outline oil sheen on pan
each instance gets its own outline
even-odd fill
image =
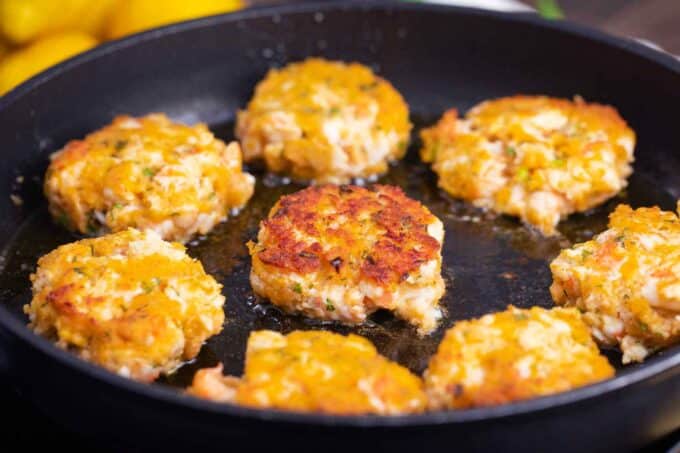
[[[376,182],[400,186],[407,195],[424,203],[445,225],[442,272],[447,290],[441,302],[446,314],[432,335],[418,336],[414,327],[386,312],[375,312],[364,326],[350,327],[286,314],[255,296],[249,284],[250,262],[246,242],[255,238],[261,221],[281,196],[304,188],[264,174],[261,168],[248,168],[257,178],[257,185],[252,199],[240,214],[219,225],[207,236],[194,239],[187,244],[189,254],[202,262],[206,271],[223,284],[223,293],[226,298],[224,331],[207,342],[196,359],[180,368],[177,372],[158,381],[163,385],[183,387],[189,385],[196,370],[223,362],[225,374],[238,375],[242,372],[246,341],[251,330],[268,329],[283,332],[321,328],[343,333],[352,332],[366,337],[375,344],[380,353],[418,373],[422,373],[446,330],[453,322],[503,310],[509,303],[524,309],[536,305],[544,307],[554,306],[548,290],[551,283],[549,264],[561,249],[588,239],[606,228],[608,215],[618,203],[627,203],[633,206],[656,205],[672,211],[675,199],[643,173],[634,173],[626,190],[602,205],[584,214],[573,215],[559,225],[560,235],[545,237],[528,229],[515,219],[486,212],[451,198],[436,187],[436,176],[416,155],[421,144],[415,138],[423,125],[432,124],[436,117],[414,118],[413,141],[404,160],[393,166]],[[44,204],[33,213],[3,252],[4,269],[0,276],[2,296],[17,315],[30,299],[29,277],[39,257],[57,246],[79,238],[53,223]],[[225,140],[232,139],[233,123],[211,125],[217,136]],[[620,369],[620,354],[614,351],[604,350],[613,365]]]

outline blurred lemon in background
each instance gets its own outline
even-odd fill
[[[16,44],[24,44],[42,36],[61,31],[80,31],[96,36],[102,32],[107,18],[111,13],[119,0],[0,0],[0,31],[10,41]]]
[[[59,62],[94,46],[102,40],[117,38],[140,31],[175,22],[232,11],[247,6],[244,0],[0,0],[0,96],[33,75]]]
[[[111,38],[117,38],[129,34],[179,21],[236,10],[244,6],[244,2],[240,0],[141,0],[120,0],[112,16],[109,26],[107,36]]]
[[[97,44],[97,40],[90,35],[80,32],[64,32],[42,38],[23,48],[10,53],[0,61],[0,94],[9,90],[26,79],[51,66],[76,54],[93,47]]]
[[[0,37],[0,60],[1,62],[3,58],[8,52],[9,54],[10,49],[9,45]]]

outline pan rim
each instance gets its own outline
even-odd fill
[[[615,36],[590,27],[565,20],[554,21],[546,20],[533,13],[495,11],[459,6],[412,2],[397,2],[393,0],[347,0],[340,3],[317,0],[308,3],[253,7],[235,12],[215,15],[176,23],[137,33],[118,39],[106,42],[59,63],[25,81],[0,98],[0,111],[17,99],[51,79],[75,67],[113,52],[164,36],[180,33],[187,30],[205,28],[223,23],[234,22],[266,16],[312,12],[346,11],[356,9],[366,11],[378,9],[407,11],[411,10],[484,16],[503,21],[514,22],[589,39],[639,56],[680,74],[680,58],[669,53],[646,45],[632,38]]]
[[[393,427],[410,427],[471,422],[497,419],[560,408],[604,396],[650,379],[680,366],[680,353],[675,353],[624,375],[563,393],[498,406],[461,410],[455,410],[389,417],[372,415],[349,416],[309,413],[298,413],[267,409],[256,409],[198,399],[164,386],[143,384],[117,375],[59,348],[49,341],[33,333],[0,302],[0,326],[29,346],[65,366],[118,389],[163,403],[212,414],[247,419],[254,422],[272,422],[299,425],[338,426],[370,428]],[[31,78],[0,98],[0,112],[38,87],[74,68],[114,52],[158,38],[194,29],[209,28],[216,25],[269,16],[315,12],[327,13],[357,10],[361,11],[382,10],[439,12],[461,15],[490,17],[495,20],[515,22],[544,29],[548,32],[559,32],[586,39],[642,57],[680,75],[680,61],[669,54],[654,49],[630,39],[615,37],[594,29],[566,21],[554,22],[546,21],[534,14],[497,12],[470,8],[418,3],[400,3],[384,0],[370,1],[354,0],[341,3],[311,3],[258,7],[232,13],[206,17],[163,27],[107,43],[65,61],[50,69]]]

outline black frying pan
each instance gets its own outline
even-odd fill
[[[35,402],[65,426],[104,442],[121,438],[133,445],[182,447],[235,448],[238,441],[254,447],[339,450],[362,447],[408,450],[440,447],[451,450],[621,451],[639,446],[680,426],[680,348],[675,347],[649,358],[644,364],[619,367],[617,378],[563,394],[498,407],[389,418],[370,416],[340,417],[255,410],[193,399],[178,391],[199,367],[224,362],[227,372],[240,374],[247,335],[251,329],[267,328],[284,331],[319,327],[365,335],[387,356],[421,373],[446,328],[455,321],[503,309],[507,304],[551,306],[548,263],[560,249],[606,228],[606,216],[619,202],[672,208],[680,195],[678,113],[680,102],[680,62],[646,47],[566,23],[548,23],[533,17],[422,5],[362,2],[338,4],[286,6],[252,10],[175,25],[102,46],[38,76],[0,100],[0,146],[5,160],[0,168],[0,243],[4,249],[0,279],[0,364]],[[569,98],[575,94],[616,106],[638,133],[635,170],[626,192],[586,215],[575,215],[561,225],[562,236],[548,239],[532,234],[514,219],[487,215],[437,191],[434,176],[417,158],[415,142],[406,160],[393,168],[380,182],[397,184],[430,207],[445,223],[444,270],[448,291],[443,301],[449,312],[441,328],[432,337],[418,338],[410,327],[386,314],[376,314],[369,325],[356,329],[315,323],[284,314],[254,298],[247,281],[249,263],[244,243],[256,234],[258,222],[280,195],[300,188],[295,186],[266,187],[259,173],[257,193],[244,212],[189,246],[190,250],[225,287],[227,320],[223,333],[209,341],[196,361],[158,384],[146,385],[127,380],[80,360],[28,331],[21,306],[31,298],[28,277],[40,255],[75,238],[50,222],[40,187],[48,154],[67,142],[109,122],[115,114],[162,111],[181,121],[207,121],[221,138],[231,139],[235,110],[245,105],[255,84],[270,67],[314,55],[364,62],[389,79],[406,96],[416,126],[432,123],[445,109],[454,106],[464,109],[484,99],[519,93],[542,93]],[[9,194],[20,196],[24,204],[16,207]],[[606,351],[614,364],[621,362],[616,352]]]

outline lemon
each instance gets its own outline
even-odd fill
[[[96,45],[97,41],[93,36],[80,32],[65,32],[42,38],[30,45],[9,54],[0,62],[0,94],[2,94],[30,77],[55,64]]]
[[[10,51],[10,47],[8,43],[1,38],[0,39],[0,62]]]
[[[120,0],[110,20],[107,37],[116,38],[129,34],[167,24],[199,17],[232,11],[245,6],[243,0],[194,0],[190,1],[182,0]]]
[[[119,0],[0,0],[0,32],[13,42],[17,44],[24,44],[39,37],[63,31],[79,31],[98,36],[102,31],[111,12]]]

